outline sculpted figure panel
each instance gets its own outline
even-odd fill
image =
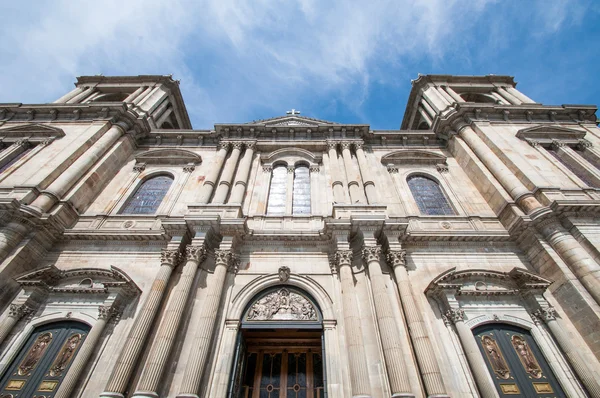
[[[280,289],[270,293],[256,301],[250,308],[247,313],[246,320],[251,321],[274,321],[283,320],[304,321],[314,321],[318,320],[317,313],[312,303],[307,299],[301,295],[285,288]]]

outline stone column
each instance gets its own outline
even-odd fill
[[[499,396],[489,373],[487,366],[471,330],[464,322],[464,311],[459,309],[453,309],[446,312],[446,319],[454,323],[457,332],[471,370],[474,376],[479,391],[482,398],[498,398]]]
[[[147,337],[156,315],[159,309],[173,269],[177,264],[179,257],[179,251],[163,249],[161,256],[161,266],[151,287],[148,295],[138,315],[135,320],[104,391],[100,396],[103,397],[122,397],[128,386],[129,380],[133,372],[138,365],[139,356],[146,342]]]
[[[27,139],[23,139],[13,143],[9,148],[4,149],[0,152],[0,166],[7,164],[17,157],[22,153],[28,148],[30,144]]]
[[[408,276],[405,261],[405,256],[406,252],[403,250],[392,250],[388,252],[388,263],[393,267],[401,302],[417,361],[426,391],[429,396],[444,397],[448,396],[445,387],[433,348],[423,321],[422,316],[417,307]]]
[[[144,369],[134,395],[136,397],[158,397],[159,384],[177,334],[186,304],[190,295],[191,288],[198,269],[206,256],[206,251],[203,246],[190,246],[186,247],[186,263],[183,268],[181,276],[174,290],[166,308],[153,344],[145,364]]]
[[[553,307],[547,307],[549,308],[536,310],[533,315],[533,319],[538,323],[540,319],[544,321],[550,330],[565,355],[567,360],[581,381],[587,391],[591,397],[600,397],[600,385],[594,376],[587,367],[575,344],[572,341],[558,322],[556,318],[556,313]]]
[[[457,93],[449,86],[442,86],[445,91],[458,103],[465,102],[463,98]]]
[[[26,236],[30,229],[29,225],[16,221],[12,221],[4,227],[0,229],[0,262],[6,258],[25,236]]]
[[[366,197],[369,204],[375,204],[377,201],[377,194],[371,171],[368,165],[366,157],[363,148],[363,143],[356,143],[354,144],[359,167],[361,176],[363,181]]]
[[[80,86],[69,92],[52,103],[65,103],[72,98],[78,95],[84,91],[84,88]]]
[[[83,344],[77,353],[54,398],[68,398],[72,397],[72,393],[80,379],[81,374],[93,353],[96,349],[105,327],[108,321],[114,317],[118,319],[120,316],[120,311],[114,307],[110,307],[100,306],[98,318],[96,322],[90,330]]]
[[[360,202],[360,185],[359,181],[355,172],[350,150],[351,143],[347,142],[342,142],[341,144],[345,170],[347,178],[351,204],[358,203]]]
[[[81,92],[75,96],[65,102],[69,104],[78,103],[82,100],[90,95],[96,89],[93,87],[87,87]]]
[[[198,393],[203,375],[211,348],[211,344],[217,313],[218,313],[227,272],[230,266],[236,266],[231,250],[215,250],[215,268],[211,284],[207,286],[207,290],[197,322],[192,349],[189,354],[182,385],[177,396],[179,398],[198,398]]]
[[[362,333],[361,322],[357,303],[355,300],[355,296],[353,276],[351,264],[352,258],[352,250],[338,250],[336,253],[336,261],[339,268],[339,274],[342,291],[342,302],[344,318],[344,325],[350,370],[352,397],[371,397],[370,386]]]
[[[392,395],[393,398],[408,397],[415,397],[411,390],[409,379],[404,361],[399,333],[389,299],[386,283],[386,276],[383,274],[380,261],[381,253],[381,246],[375,245],[373,246],[368,246],[363,249],[363,257],[368,267],[371,282],[377,322],[380,334],[387,372],[389,378]]]
[[[548,219],[539,224],[538,228],[553,248],[565,262],[594,299],[600,305],[600,267],[589,255],[589,254],[581,245],[562,225],[558,219]]]
[[[528,214],[543,206],[514,174],[494,153],[476,133],[470,126],[464,126],[460,132],[460,135],[483,163],[486,167],[498,180],[511,196],[523,209]]]
[[[231,154],[225,165],[214,196],[212,202],[216,204],[224,204],[230,189],[233,177],[239,158],[243,144],[242,142],[232,142],[233,149]]]
[[[496,87],[496,91],[505,99],[512,104],[518,105],[522,105],[522,101],[518,98],[514,96],[502,87]]]
[[[125,132],[126,125],[115,124],[105,133],[89,148],[83,153],[61,174],[48,186],[47,190],[50,194],[43,192],[38,196],[30,206],[44,213],[48,212],[54,205],[59,200],[65,195],[68,191],[96,162],[103,155],[110,149]]]
[[[8,316],[5,319],[0,325],[0,343],[2,343],[6,338],[12,330],[12,329],[19,321],[19,320],[33,312],[32,308],[26,304],[10,304]]]
[[[345,198],[341,176],[341,172],[339,166],[337,151],[337,147],[338,143],[334,142],[328,142],[329,152],[330,168],[334,198],[335,203],[340,204],[345,203]]]
[[[150,95],[150,94],[154,89],[153,85],[148,87],[146,87],[144,91],[132,101],[136,105],[143,101],[146,97]]]
[[[254,142],[249,142],[245,144],[246,146],[245,154],[244,155],[240,162],[236,176],[234,186],[231,193],[228,203],[242,203],[243,201],[247,186],[249,176],[254,154],[255,144]]]
[[[523,103],[534,103],[536,102],[522,93],[518,90],[513,87],[509,86],[505,88],[506,91],[512,95],[517,98]]]
[[[124,102],[129,103],[134,101],[146,88],[145,86],[140,86],[140,87],[127,97],[124,101]]]
[[[219,149],[217,154],[205,179],[202,187],[200,191],[199,200],[198,198],[199,203],[204,204],[208,203],[212,194],[218,178],[220,174],[231,143],[227,142],[221,142],[219,145]]]

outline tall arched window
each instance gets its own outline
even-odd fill
[[[448,202],[438,183],[427,177],[416,175],[408,178],[407,181],[408,185],[421,213],[427,215],[455,215],[454,211]]]
[[[166,175],[161,175],[147,179],[141,184],[136,191],[127,201],[119,213],[120,214],[154,214],[157,210],[170,187],[173,181],[173,177]]]
[[[310,174],[309,167],[305,165],[298,165],[294,171],[293,194],[293,207],[292,213],[295,215],[310,214],[311,210],[311,205],[310,201],[311,197],[310,186]]]
[[[284,165],[275,166],[272,171],[271,181],[268,200],[267,214],[272,215],[284,215],[286,210],[287,188],[287,167]]]
[[[34,396],[50,398],[54,396],[90,329],[87,325],[77,322],[68,321],[49,324],[36,328],[23,347],[16,356],[0,380],[0,397],[32,397]]]

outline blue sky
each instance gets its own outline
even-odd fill
[[[373,129],[395,129],[401,122],[412,81],[420,74],[506,74],[515,76],[520,90],[533,99],[544,104],[600,104],[600,1],[584,0],[505,1],[479,0],[384,1],[262,0],[237,1],[225,0],[151,2],[147,0],[79,2],[56,0],[51,2],[28,2],[28,8],[6,0],[0,4],[0,34],[3,50],[0,54],[0,102],[43,103],[53,101],[72,88],[76,76],[90,74],[118,75],[171,74],[181,81],[181,87],[194,128],[210,128],[214,123],[243,122],[282,115],[291,108],[300,109],[303,115],[345,123],[369,123]]]

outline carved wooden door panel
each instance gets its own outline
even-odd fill
[[[76,322],[59,322],[36,328],[0,380],[0,398],[53,398],[68,369],[86,337],[89,330],[89,326]]]
[[[523,329],[509,325],[501,324],[493,324],[479,327],[474,330],[474,334],[492,377],[500,397],[566,397],[558,382],[529,332]]]

